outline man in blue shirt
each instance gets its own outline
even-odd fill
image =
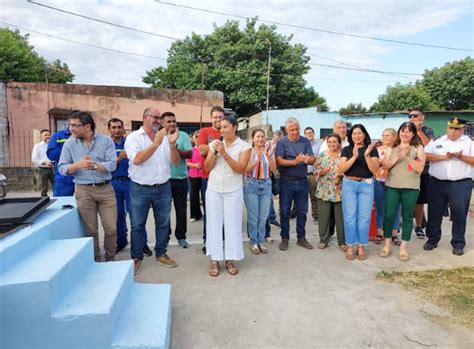
[[[119,253],[128,245],[127,236],[126,212],[131,213],[130,190],[130,179],[128,175],[129,161],[124,146],[126,138],[124,136],[125,131],[122,120],[117,118],[113,118],[108,121],[108,129],[115,146],[117,159],[116,162],[117,166],[116,170],[112,173],[112,184],[115,192],[117,207],[117,244],[116,253]],[[148,256],[152,256],[152,252],[147,244],[147,235],[145,231],[144,240],[145,242],[143,250],[144,254]]]
[[[62,175],[59,171],[58,166],[61,153],[64,143],[71,137],[71,133],[68,127],[67,129],[58,131],[54,133],[49,142],[46,153],[48,158],[53,162],[54,168],[54,177],[53,192],[53,196],[57,197],[62,196],[70,196],[74,195],[74,188],[73,177],[69,175]]]
[[[285,129],[288,135],[282,138],[277,144],[275,153],[276,161],[280,175],[280,203],[281,225],[281,236],[282,240],[279,246],[280,250],[287,250],[289,239],[289,222],[292,202],[294,199],[297,212],[297,245],[301,246],[308,249],[314,248],[306,239],[305,232],[306,217],[308,208],[308,193],[307,170],[307,165],[313,165],[315,161],[311,145],[308,139],[300,136],[300,125],[296,118],[290,117],[285,122]]]
[[[188,244],[186,240],[187,226],[187,206],[188,184],[188,172],[185,159],[190,159],[192,155],[192,148],[188,134],[182,131],[178,131],[179,133],[176,144],[179,155],[179,161],[178,165],[170,164],[170,180],[173,203],[175,208],[176,218],[175,236],[178,241],[179,246],[183,248],[187,248]],[[162,126],[166,129],[167,133],[172,134],[175,132],[177,127],[175,114],[171,112],[164,112],[162,115]],[[171,234],[171,226],[169,232],[169,237]]]
[[[95,123],[91,115],[87,112],[75,111],[69,118],[69,128],[73,137],[65,142],[61,154],[58,167],[61,174],[74,176],[75,194],[78,210],[85,227],[88,236],[93,237],[94,243],[94,258],[96,262],[101,261],[98,234],[98,215],[100,216],[104,232],[104,239],[105,261],[111,261],[115,259],[117,235],[116,228],[117,216],[115,194],[110,181],[112,177],[111,173],[116,169],[116,163],[115,146],[109,137],[95,133]]]

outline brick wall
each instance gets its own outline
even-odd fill
[[[40,191],[39,187],[38,172],[36,168],[32,167],[0,167],[0,173],[4,174],[8,178],[7,185],[7,192],[18,191]]]

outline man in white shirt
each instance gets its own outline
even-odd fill
[[[48,188],[48,182],[51,183],[51,188],[54,183],[54,175],[52,166],[52,162],[47,158],[46,152],[51,135],[50,131],[47,129],[42,129],[40,135],[41,141],[34,146],[32,152],[32,163],[37,167],[38,167],[41,186],[41,196],[47,196]]]
[[[333,127],[333,132],[337,134],[341,137],[341,149],[349,145],[349,143],[347,139],[347,125],[345,121],[341,120],[338,120],[334,122]],[[320,154],[324,151],[328,150],[327,142],[328,141],[324,140],[319,149],[319,154]]]
[[[146,221],[150,207],[153,208],[155,223],[155,259],[161,265],[172,268],[178,265],[166,255],[171,206],[170,162],[176,165],[180,159],[176,144],[179,133],[176,127],[176,132],[167,134],[166,128],[161,128],[161,112],[155,108],[145,108],[143,115],[143,125],[139,130],[132,132],[125,140],[125,150],[129,159],[129,176],[131,180],[130,188],[131,204],[132,211],[130,216],[131,220],[131,256],[134,261],[134,270],[135,276],[139,272],[143,258],[144,236]]]
[[[463,135],[466,122],[468,121],[454,117],[448,123],[447,134],[436,140],[429,143],[425,146],[426,157],[431,163],[429,171],[431,176],[428,188],[428,216],[427,235],[428,239],[423,248],[427,251],[434,250],[441,238],[441,225],[448,202],[451,210],[452,228],[452,235],[451,244],[453,248],[453,254],[460,256],[464,254],[466,224],[472,189],[472,174],[474,163],[474,142],[467,136]]]

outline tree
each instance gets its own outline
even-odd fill
[[[430,70],[425,70],[421,84],[426,91],[430,94],[431,98],[445,110],[451,110],[474,109],[474,59],[467,57],[465,59],[458,61],[447,63],[441,68],[434,68]]]
[[[22,36],[17,29],[15,32],[5,28],[0,28],[0,80],[11,80],[21,82],[42,82],[46,80],[46,72],[48,75],[48,81],[61,83],[72,82],[75,76],[71,72],[66,64],[62,64],[58,59],[51,64],[33,50],[33,46],[29,45],[28,39],[28,35]]]
[[[388,86],[385,93],[379,96],[377,102],[369,109],[373,112],[390,112],[406,110],[415,107],[419,107],[425,110],[437,110],[439,108],[433,101],[427,92],[418,84],[408,84],[404,85],[397,83],[393,86]]]
[[[339,109],[339,113],[342,114],[350,114],[367,113],[368,111],[368,109],[360,103],[357,104],[353,103],[349,103],[346,107],[342,107]]]
[[[317,107],[318,112],[327,112],[329,111],[329,107],[325,98],[321,96],[315,91],[313,87],[310,87],[306,89],[307,96],[306,99],[310,101],[308,104],[309,107]]]
[[[256,18],[247,21],[246,26],[241,30],[237,21],[229,21],[221,27],[215,27],[213,33],[203,36],[193,33],[184,39],[173,43],[168,51],[167,67],[158,67],[146,72],[143,82],[157,88],[201,89],[201,69],[205,67],[204,82],[205,89],[223,91],[225,105],[235,110],[238,116],[245,116],[266,109],[267,74],[269,46],[271,42],[271,70],[269,108],[276,109],[311,106],[317,94],[311,88],[307,88],[303,77],[309,70],[309,58],[303,45],[290,43],[292,36],[286,37],[276,33],[276,26],[261,25],[256,29]],[[321,105],[321,100],[315,102]]]

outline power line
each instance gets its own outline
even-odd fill
[[[162,38],[173,40],[181,40],[181,39],[169,36],[139,29],[130,27],[115,23],[96,18],[69,11],[30,0],[27,0],[29,3],[50,9],[56,11],[78,17],[86,19],[113,26],[133,31],[150,35]]]
[[[366,36],[357,34],[341,32],[318,28],[313,27],[309,27],[275,21],[260,19],[257,16],[257,21],[271,24],[312,31],[320,32],[342,36],[345,36],[384,42],[415,46],[460,51],[472,52],[474,49],[461,48],[437,45],[433,45],[415,42],[403,41],[399,40],[379,38],[380,37]],[[166,5],[204,12],[242,19],[251,19],[250,17],[229,13],[184,5],[177,4],[165,1],[155,0],[153,1],[159,4]]]

